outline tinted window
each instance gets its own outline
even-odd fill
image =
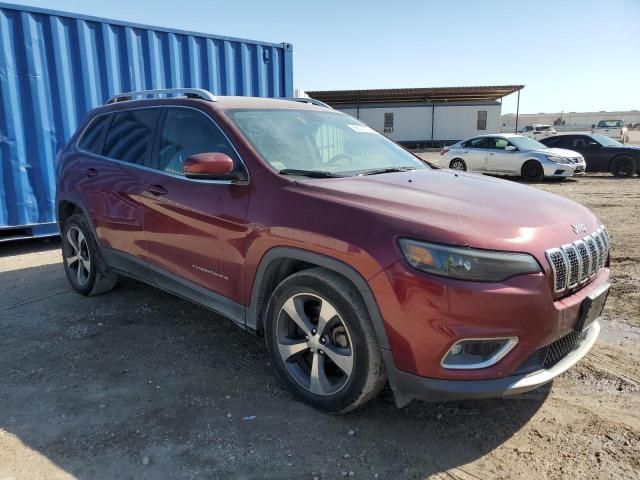
[[[485,137],[481,137],[481,138],[472,139],[468,141],[463,144],[463,147],[470,148],[489,148],[489,139]]]
[[[90,124],[84,132],[78,143],[78,148],[98,155],[102,154],[102,148],[104,143],[105,133],[111,116],[107,115],[102,115],[93,119]]]
[[[143,109],[120,112],[115,115],[108,131],[104,147],[104,156],[139,165],[144,165],[150,154],[152,147],[153,134],[159,110],[158,108]]]
[[[531,126],[527,126],[523,128],[522,132],[528,132],[534,129]]]
[[[224,135],[208,116],[195,110],[178,108],[168,108],[160,136],[158,164],[158,169],[173,174],[182,175],[184,159],[192,155],[210,152],[224,153],[232,158],[236,157],[231,146]]]
[[[566,138],[559,137],[557,138],[549,138],[541,140],[542,143],[549,147],[563,147],[565,146],[567,142]]]

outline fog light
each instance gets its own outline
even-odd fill
[[[509,337],[505,338],[469,339],[460,340],[452,346],[442,360],[441,364],[443,368],[452,369],[477,369],[486,368],[495,364],[514,348],[518,342],[518,337]]]

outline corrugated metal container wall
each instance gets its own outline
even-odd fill
[[[205,88],[219,95],[239,95],[273,97],[292,96],[292,48],[290,44],[272,44],[147,26],[0,3],[0,240],[20,236],[34,236],[55,233],[55,187],[54,166],[56,153],[73,133],[87,112],[115,94],[135,90],[183,87]]]

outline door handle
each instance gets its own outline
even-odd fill
[[[87,168],[85,171],[86,176],[89,177],[95,177],[98,173],[98,171],[96,169],[92,168]]]
[[[159,196],[167,194],[168,192],[165,188],[160,185],[149,184],[148,187],[148,192],[155,196]]]

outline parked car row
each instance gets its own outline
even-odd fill
[[[544,144],[525,136],[514,134],[490,134],[475,137],[456,143],[441,150],[443,157],[442,165],[447,166],[452,169],[508,176],[520,176],[527,181],[535,182],[548,178],[565,178],[584,173],[586,168],[585,160],[580,154],[573,151],[557,148],[549,148]]]
[[[511,395],[537,388],[571,367],[591,349],[600,331],[599,318],[609,290],[609,235],[592,211],[567,199],[510,182],[439,168],[422,160],[358,120],[328,107],[278,99],[215,96],[197,88],[121,93],[108,104],[92,111],[59,156],[56,206],[62,237],[63,265],[71,286],[82,295],[105,293],[114,287],[119,275],[133,277],[221,313],[245,329],[264,336],[274,366],[285,384],[301,399],[318,408],[334,412],[350,411],[373,398],[389,383],[400,407],[416,398],[434,401]],[[538,142],[521,136],[483,136],[464,142],[454,150],[466,151],[466,161],[490,171],[508,171],[511,162],[521,164],[528,177],[571,174],[585,165],[581,156],[559,148],[544,149]]]
[[[608,136],[597,134],[563,134],[547,137],[537,141],[524,136],[513,134],[491,134],[473,137],[443,148],[440,153],[443,157],[441,164],[452,169],[500,175],[521,176],[524,180],[534,182],[549,178],[567,178],[587,172],[609,172],[618,177],[630,177],[636,173],[640,174],[640,147],[624,145]]]

